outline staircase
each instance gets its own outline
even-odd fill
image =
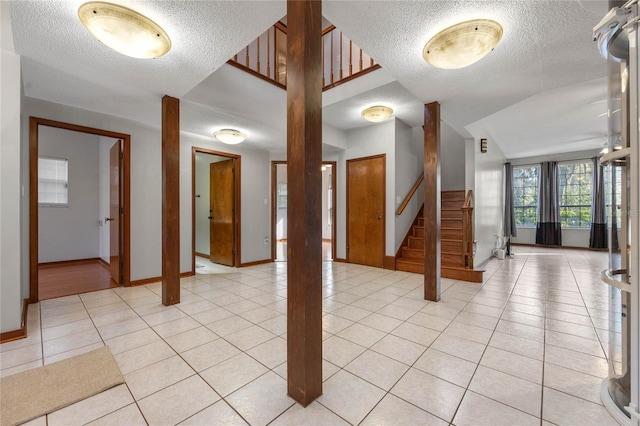
[[[465,191],[442,191],[441,196],[441,277],[456,279],[474,282],[482,282],[482,270],[473,270],[473,257],[470,248],[471,231],[470,222],[472,207],[465,207]],[[396,259],[396,270],[424,274],[424,225],[423,210],[421,209],[408,234],[399,253],[400,257]]]

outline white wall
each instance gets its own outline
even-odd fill
[[[21,282],[21,178],[21,141],[20,137],[21,121],[21,76],[20,57],[7,49],[13,47],[5,37],[4,25],[6,21],[6,2],[2,2],[3,37],[1,55],[0,92],[1,92],[0,109],[1,144],[0,149],[0,332],[19,330],[21,325],[22,302],[23,294]]]
[[[473,183],[474,187],[464,189],[473,189],[474,215],[474,238],[477,242],[477,248],[474,260],[474,265],[480,265],[490,258],[497,241],[496,235],[502,236],[503,228],[504,198],[504,164],[506,160],[505,156],[496,144],[492,142],[486,130],[479,122],[467,127],[467,129],[475,138],[466,142],[467,146],[465,151],[468,155],[466,161],[466,173],[474,173]],[[488,138],[488,152],[480,153],[480,138]]]
[[[465,189],[465,140],[451,127],[443,121],[441,121],[441,153],[440,157],[441,179],[441,191],[460,190]]]
[[[395,156],[395,119],[382,123],[352,130],[347,132],[347,149],[338,154],[338,195],[338,207],[337,214],[338,236],[336,257],[346,259],[346,160],[382,154],[386,154],[386,217],[385,256],[395,256],[395,167],[396,163]]]
[[[287,238],[287,207],[281,208],[278,206],[276,201],[276,234],[275,236],[276,240],[283,240]],[[276,164],[276,185],[275,189],[276,193],[276,199],[277,201],[277,195],[278,187],[280,183],[287,183],[287,164]]]
[[[210,222],[209,218],[210,214],[210,164],[216,162],[228,160],[228,157],[223,157],[206,153],[198,152],[196,155],[196,186],[195,213],[196,239],[196,252],[210,256]]]
[[[568,161],[582,159],[589,159],[599,155],[599,150],[589,150],[584,151],[543,156],[528,157],[509,160],[513,166],[539,164],[545,161]],[[562,246],[571,247],[589,247],[590,232],[590,228],[562,228],[561,232],[562,242]],[[536,227],[517,227],[517,237],[512,238],[512,243],[529,244],[535,244]]]
[[[39,207],[38,222],[38,262],[42,263],[99,257],[100,252],[99,227],[100,212],[99,207],[99,136],[46,126],[39,126],[38,149],[38,156],[68,159],[68,207]]]
[[[228,145],[218,142],[212,137],[208,137],[181,132],[180,169],[180,209],[181,272],[191,271],[192,253],[192,216],[191,212],[192,190],[192,147],[204,148],[223,153],[241,155],[241,264],[271,259],[271,248],[269,240],[265,242],[265,238],[269,239],[271,231],[270,222],[270,169],[269,152],[264,150],[247,148],[242,145]]]
[[[417,180],[424,170],[424,133],[421,127],[411,128],[401,121],[396,119],[395,126],[395,186],[387,186],[387,190],[394,188],[393,219],[395,230],[393,253],[387,256],[395,255],[402,243],[418,212],[423,203],[424,197],[424,182],[419,188],[401,215],[396,215],[396,211]],[[418,132],[413,131],[418,128]],[[391,223],[388,218],[387,223]]]
[[[327,165],[326,168],[322,173],[322,223],[322,238],[325,240],[332,240],[332,227],[329,223],[330,216],[329,215],[329,189],[331,185],[332,174],[333,172],[333,167]]]

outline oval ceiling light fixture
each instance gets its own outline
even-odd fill
[[[110,48],[124,55],[136,58],[157,58],[167,53],[171,48],[171,42],[165,31],[157,24],[145,16],[131,9],[118,5],[105,2],[89,2],[79,6],[78,15],[81,22],[93,36]]]
[[[457,69],[466,67],[480,60],[493,50],[503,36],[503,27],[493,20],[479,19],[462,22],[442,30],[427,42],[423,50],[423,56],[426,62],[437,68],[444,69]]]
[[[248,137],[242,133],[237,130],[231,129],[222,129],[213,133],[216,138],[220,141],[227,144],[238,144],[244,141]]]
[[[363,110],[361,114],[364,119],[371,122],[381,122],[387,119],[392,116],[394,110],[389,107],[377,105],[378,106],[372,106]]]

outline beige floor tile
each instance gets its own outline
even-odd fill
[[[102,417],[87,424],[90,426],[120,426],[124,425],[131,426],[143,426],[147,425],[145,420],[136,403],[126,406],[103,417]]]
[[[347,365],[344,369],[361,378],[385,390],[391,389],[408,369],[407,365],[373,351],[367,350]]]
[[[47,426],[47,417],[48,416],[44,415],[42,416],[22,424],[21,426]]]
[[[378,313],[384,315],[403,321],[407,320],[414,315],[417,311],[413,309],[408,309],[391,304],[384,307],[378,311]]]
[[[588,401],[565,394],[549,388],[545,387],[543,401],[543,419],[555,424],[562,425],[568,424],[586,426],[619,426],[617,422],[602,405],[595,404]]]
[[[0,344],[0,353],[7,352],[38,344],[41,344],[42,337],[40,332],[28,332],[28,337],[16,340],[15,340]],[[0,355],[0,362],[2,359]]]
[[[464,393],[464,389],[453,384],[413,368],[411,368],[396,385],[392,388],[391,393],[396,396],[415,405],[424,410],[448,422],[451,421],[462,398]]]
[[[430,374],[465,388],[467,387],[478,365],[468,361],[430,348],[417,360],[413,367]]]
[[[144,329],[149,327],[146,322],[139,318],[134,318],[122,322],[114,323],[102,327],[98,327],[98,330],[102,339],[107,340],[130,333]]]
[[[461,323],[468,324],[487,329],[493,331],[498,323],[499,319],[494,317],[463,311],[464,312],[460,312],[458,316],[456,316],[455,321]]]
[[[575,351],[599,357],[605,357],[605,353],[601,344],[600,341],[591,339],[549,330],[547,330],[545,338],[545,344],[565,348],[570,348]]]
[[[332,314],[328,314],[323,316],[323,330],[332,334],[336,334],[354,324],[354,321]]]
[[[103,327],[112,324],[122,322],[127,320],[134,319],[139,317],[137,313],[131,309],[127,307],[126,309],[120,309],[114,312],[98,315],[92,314],[91,318],[96,327]]]
[[[241,352],[238,349],[223,339],[217,339],[184,352],[180,355],[197,371],[201,371],[206,369],[225,360]]]
[[[203,326],[197,327],[168,337],[164,339],[178,354],[188,350],[217,339],[217,335],[207,328]]]
[[[570,350],[565,348],[561,348],[553,346],[547,346],[545,349],[545,363],[549,363],[602,378],[606,377],[608,373],[608,365],[606,359]]]
[[[540,422],[539,418],[530,415],[473,392],[468,391],[465,395],[453,421],[456,426],[477,426],[481,425],[502,426],[538,426]]]
[[[126,385],[122,384],[91,397],[78,402],[60,410],[53,412],[47,416],[48,424],[52,426],[59,425],[85,424],[118,410],[134,402],[133,398]]]
[[[53,363],[58,361],[89,352],[93,350],[98,349],[105,345],[101,342],[96,343],[84,346],[50,356],[46,356],[44,359],[44,363],[45,365]]]
[[[266,367],[256,361],[243,353],[241,353],[229,359],[213,366],[205,370],[200,373],[201,377],[219,394],[224,397],[254,380],[268,371]]]
[[[550,319],[546,319],[546,329],[568,334],[585,338],[597,341],[597,336],[592,325],[584,326],[572,323]]]
[[[455,320],[445,329],[443,333],[485,345],[489,342],[493,331],[484,328],[469,324],[462,323]]]
[[[72,350],[97,343],[103,342],[98,333],[95,329],[90,329],[81,332],[72,334],[44,342],[42,346],[43,352],[45,358]]]
[[[191,317],[200,323],[205,325],[228,318],[234,316],[234,314],[223,308],[219,307],[215,307],[211,309],[191,315]]]
[[[544,353],[544,343],[532,340],[495,331],[488,346],[497,348],[522,355],[542,361]]]
[[[55,339],[84,331],[91,330],[96,330],[91,319],[87,318],[79,321],[76,321],[56,326],[49,327],[42,330],[42,340],[46,342]]]
[[[5,377],[24,371],[39,367],[43,365],[43,359],[37,359],[37,360],[4,369],[4,367],[0,372],[0,377]]]
[[[368,326],[384,332],[390,332],[402,323],[402,321],[386,316],[377,313],[373,313],[359,321],[360,324]]]
[[[424,346],[429,346],[440,334],[440,332],[414,324],[407,322],[405,322],[392,331],[391,334]]]
[[[287,319],[285,315],[280,314],[280,315],[257,324],[261,327],[277,335],[281,335],[287,331]]]
[[[570,395],[584,399],[597,404],[602,405],[600,394],[602,379],[597,377],[547,363],[544,370],[544,384],[545,386]]]
[[[371,327],[356,323],[336,334],[338,336],[364,347],[370,347],[386,335],[386,333]]]
[[[464,311],[467,312],[494,317],[499,319],[503,311],[502,308],[498,308],[475,303],[472,302],[464,307]]]
[[[126,384],[137,401],[153,393],[195,374],[195,371],[183,360],[178,356],[174,356],[133,372],[125,376]]]
[[[349,424],[332,412],[316,401],[305,407],[303,407],[299,404],[295,404],[275,420],[271,425],[278,426],[320,425],[331,425],[340,426]]]
[[[270,422],[293,405],[295,401],[287,396],[287,382],[273,372],[268,372],[227,397],[225,399],[249,424],[258,426],[265,425]]]
[[[269,368],[274,368],[287,360],[287,341],[279,337],[277,337],[250,349],[246,353],[264,365]]]
[[[391,394],[387,394],[367,416],[360,425],[364,426],[385,425],[408,426],[422,425],[427,426],[446,426],[448,423],[419,408],[400,399]]]
[[[543,362],[521,355],[489,346],[486,350],[480,362],[481,365],[527,380],[538,384],[542,384],[542,380]]]
[[[222,337],[228,336],[238,332],[254,325],[250,322],[238,316],[234,315],[221,320],[210,323],[205,326],[218,335]]]
[[[245,351],[274,338],[276,335],[256,325],[254,325],[224,337],[226,340],[241,350]]]
[[[60,315],[47,317],[42,318],[42,328],[45,329],[51,327],[57,326],[89,318],[89,315],[85,309],[81,309]],[[31,307],[28,312],[31,313]]]
[[[323,342],[323,358],[332,363],[341,367],[343,367],[353,360],[367,349],[366,348],[336,336],[332,336]]]
[[[526,313],[505,310],[501,318],[501,319],[512,322],[523,324],[534,327],[540,328],[544,328],[545,322],[544,317],[530,314]]]
[[[367,414],[382,398],[386,394],[383,390],[343,370],[337,373],[324,383],[323,388],[323,394],[317,401],[321,404],[352,424],[358,424]]]
[[[170,321],[157,325],[153,327],[154,331],[160,335],[161,337],[165,339],[177,334],[200,327],[201,327],[201,324],[195,320],[187,316],[185,317]]]
[[[478,363],[486,347],[485,345],[443,333],[431,346],[431,348],[462,358],[474,363]]]
[[[156,340],[151,343],[135,348],[131,350],[114,355],[114,357],[123,375],[131,373],[168,358],[175,356],[176,352],[163,340]]]
[[[469,386],[469,390],[490,398],[497,401],[535,416],[539,415],[541,406],[542,390],[542,386],[499,371],[488,368],[481,365],[478,368]]]
[[[377,352],[408,365],[413,364],[425,350],[426,347],[407,340],[393,335],[388,335],[371,347],[371,349]]]
[[[161,390],[145,398],[137,401],[141,411],[150,425],[174,425],[192,416],[220,399],[219,395],[214,392],[201,377],[196,375],[176,383]]]
[[[160,340],[160,338],[151,328],[146,328],[138,331],[113,338],[105,341],[106,344],[110,349],[113,355],[115,355]]]
[[[248,424],[223,400],[221,400],[197,413],[180,423],[181,426],[197,426],[217,424],[231,426],[243,426]]]
[[[157,312],[144,315],[142,317],[147,324],[152,327],[182,318],[186,317],[186,314],[174,306],[174,307]]]
[[[514,335],[520,337],[526,338],[540,342],[544,342],[544,335],[545,331],[544,329],[523,324],[504,320],[500,320],[496,328],[496,331],[507,334]]]

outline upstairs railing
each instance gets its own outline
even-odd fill
[[[280,87],[286,89],[287,79],[286,75],[287,59],[287,27],[283,23],[278,22],[232,58],[228,63]],[[376,62],[351,40],[331,25],[322,32],[323,84],[324,91],[374,70],[380,67]]]
[[[466,195],[462,210],[462,228],[463,250],[465,267],[473,270],[473,207],[472,205],[473,191],[469,190]]]
[[[421,174],[399,207],[396,212],[396,215],[401,215],[410,201],[413,196],[416,192],[422,182],[423,182],[424,178],[424,174]]]

